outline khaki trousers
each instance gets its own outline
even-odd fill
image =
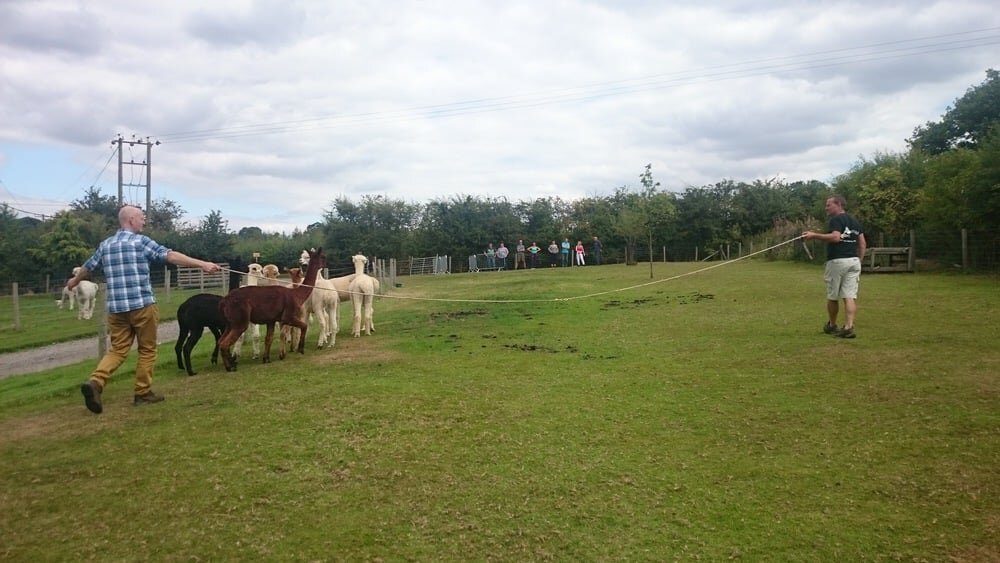
[[[133,341],[137,342],[138,354],[135,382],[135,395],[142,395],[149,392],[152,382],[153,371],[157,356],[157,330],[159,322],[159,312],[157,304],[153,304],[143,308],[123,313],[109,313],[107,319],[110,342],[110,348],[100,360],[90,379],[96,381],[102,390],[113,373],[125,360],[132,346]]]

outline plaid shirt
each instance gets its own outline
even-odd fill
[[[107,283],[107,313],[123,313],[143,308],[156,302],[151,283],[149,263],[153,261],[165,262],[169,249],[163,246],[144,235],[122,229],[102,242],[93,256],[86,261],[83,266],[92,272],[99,268],[103,270]]]

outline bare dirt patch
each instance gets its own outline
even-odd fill
[[[372,338],[361,337],[363,338],[339,339],[333,350],[319,350],[306,356],[308,363],[319,365],[335,365],[358,364],[383,363],[399,360],[403,357],[399,352],[385,349],[380,343]]]

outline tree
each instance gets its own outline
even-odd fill
[[[927,178],[919,208],[919,215],[926,224],[944,230],[955,232],[966,229],[995,233],[1000,229],[1000,134],[994,133],[984,139],[978,150],[960,149],[941,154],[926,162]]]
[[[259,227],[253,226],[248,226],[240,229],[237,236],[242,239],[245,238],[262,238],[264,233]]]
[[[359,204],[341,196],[333,202],[333,208],[325,213],[325,224],[324,228],[326,240],[325,248],[329,257],[346,261],[358,251],[368,256],[397,257],[406,256],[411,244],[411,235],[419,220],[421,210],[420,206],[381,196],[364,195]]]
[[[845,197],[865,226],[870,240],[875,243],[874,233],[884,233],[894,237],[901,237],[915,225],[917,204],[920,196],[915,179],[918,175],[909,159],[903,155],[888,153],[878,153],[870,160],[862,158],[846,173],[836,178],[833,184],[834,189]]]
[[[1000,122],[1000,72],[989,68],[986,72],[987,79],[978,86],[970,87],[963,96],[955,101],[938,122],[928,122],[916,128],[908,142],[912,148],[934,155],[958,148],[977,148],[990,130]]]
[[[0,203],[0,280],[16,280],[26,272],[31,271],[37,267],[29,253],[25,252],[26,241],[34,240],[34,232],[40,228],[22,220],[17,217],[17,212],[5,203]]]
[[[630,193],[625,186],[617,190],[616,199],[624,205],[619,212],[615,223],[616,229],[625,239],[629,255],[626,263],[633,264],[637,262],[636,253],[637,242],[643,238],[647,243],[650,266],[650,276],[653,276],[652,266],[653,260],[653,241],[656,236],[663,233],[677,215],[672,194],[658,192],[659,183],[653,179],[651,164],[647,164],[644,171],[639,178],[643,188],[640,193]]]
[[[220,211],[212,210],[195,228],[184,233],[177,245],[177,250],[189,255],[212,261],[223,261],[234,255],[233,250],[232,234],[228,229],[228,222],[222,216]]]
[[[93,247],[83,239],[82,234],[83,222],[71,212],[64,211],[57,214],[52,221],[47,222],[45,232],[38,237],[36,245],[28,248],[28,253],[38,262],[42,264],[52,273],[59,275],[64,271],[67,275],[73,267],[80,265],[93,254]]]
[[[178,226],[179,219],[184,216],[185,210],[177,203],[172,200],[166,199],[156,199],[151,202],[151,206],[146,212],[147,221],[146,228],[152,231],[163,233],[175,230]]]

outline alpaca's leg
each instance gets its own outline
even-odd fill
[[[246,325],[228,325],[219,343],[220,350],[222,354],[224,365],[227,372],[236,370],[237,364],[237,357],[231,354],[231,348],[236,341],[242,336],[246,329]]]
[[[327,345],[328,327],[328,320],[325,312],[322,308],[322,303],[316,303],[314,314],[319,326],[318,329],[319,333],[318,335],[317,348],[322,348]],[[303,319],[307,324],[309,320],[308,316],[304,316]]]
[[[203,327],[197,325],[192,328],[189,336],[186,340],[183,350],[184,354],[185,368],[189,376],[193,376],[197,373],[193,370],[191,360],[191,352],[201,337],[203,332]]]
[[[335,344],[337,334],[339,331],[339,307],[340,303],[339,298],[334,301],[334,303],[330,313],[331,339],[331,347]]]
[[[304,354],[306,335],[308,327],[308,323],[298,319],[291,320],[288,320],[288,324],[297,328],[299,332],[298,344],[296,350],[299,354]]]
[[[214,325],[209,327],[214,336],[215,340],[215,344],[211,358],[211,362],[213,365],[217,364],[219,353],[220,351],[219,344],[223,331],[220,327]]]
[[[255,359],[260,357],[260,325],[254,324],[253,323],[251,331],[251,338],[252,344],[253,358]]]
[[[365,309],[364,312],[364,327],[366,335],[370,335],[374,328],[373,321],[373,294],[366,294],[364,302]]]
[[[289,329],[286,323],[278,323],[277,328],[277,332],[279,343],[279,359],[284,359],[286,355],[286,344],[285,340],[284,335]]]
[[[275,324],[273,321],[266,324],[266,334],[264,344],[264,351],[262,357],[262,363],[270,363],[270,352],[274,331]]]
[[[183,347],[188,335],[188,329],[183,322],[179,322],[179,332],[177,341],[175,345],[175,351],[178,369],[186,369],[183,357]]]
[[[361,321],[363,303],[360,295],[356,295],[352,294],[353,317],[352,328],[352,336],[356,337],[360,337]]]

